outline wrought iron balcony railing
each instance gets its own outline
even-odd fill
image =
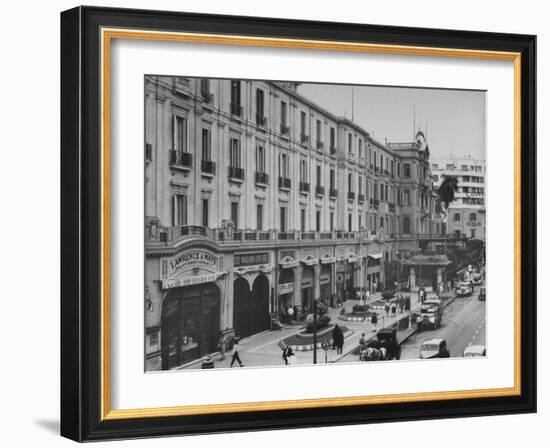
[[[201,160],[201,171],[204,173],[211,174],[215,174],[215,162],[214,162],[210,160]]]
[[[244,169],[239,167],[228,166],[228,177],[231,179],[235,179],[244,180]]]
[[[170,150],[170,165],[186,167],[188,168],[192,167],[192,162],[193,156],[191,153],[172,150]]]

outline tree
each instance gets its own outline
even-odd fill
[[[444,206],[443,210],[444,214],[441,220],[442,225],[446,223],[446,219],[448,214],[449,205],[455,200],[455,194],[458,190],[458,177],[450,175],[445,175],[443,180],[440,185],[437,191],[437,193],[440,203]],[[447,242],[445,238],[445,252],[447,248]]]

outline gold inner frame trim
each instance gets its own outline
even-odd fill
[[[521,323],[520,319],[521,303],[521,89],[521,53],[449,48],[410,46],[314,40],[269,38],[210,34],[147,31],[134,29],[101,28],[101,35],[101,245],[101,348],[101,397],[101,420],[195,415],[221,413],[313,408],[373,404],[379,404],[512,396],[521,395]],[[110,52],[112,39],[119,39],[263,47],[332,51],[356,52],[433,57],[445,57],[513,61],[514,67],[514,255],[514,387],[502,388],[345,397],[234,403],[224,404],[126,409],[111,409],[110,368],[110,163]]]

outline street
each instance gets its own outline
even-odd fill
[[[401,359],[418,359],[419,355],[420,347],[423,341],[434,338],[442,338],[446,340],[451,357],[462,357],[464,349],[470,345],[485,345],[486,341],[485,321],[486,313],[485,301],[479,301],[478,298],[480,287],[476,286],[473,294],[469,297],[458,297],[449,305],[444,309],[441,327],[436,330],[424,330],[423,332],[414,334],[411,338],[402,345],[402,352]]]

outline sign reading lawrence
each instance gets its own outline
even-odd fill
[[[191,250],[180,254],[172,258],[165,260],[161,263],[161,267],[164,264],[161,274],[161,278],[170,278],[180,271],[187,267],[201,267],[199,266],[215,268],[218,264],[219,258],[210,252],[202,250]]]

